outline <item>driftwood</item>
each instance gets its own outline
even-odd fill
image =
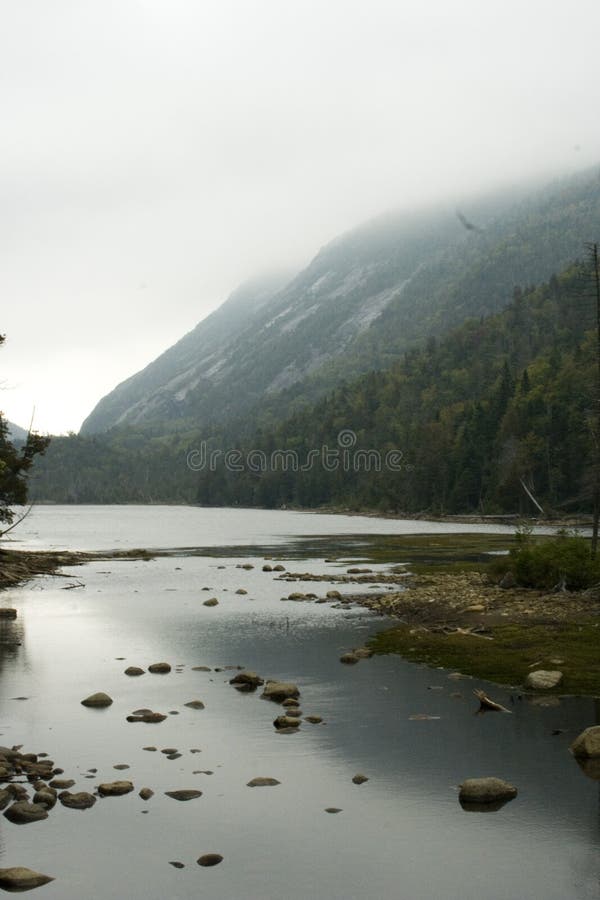
[[[511,713],[512,711],[490,699],[482,690],[475,689],[473,692],[480,702],[480,712],[485,711],[495,711],[507,713]]]

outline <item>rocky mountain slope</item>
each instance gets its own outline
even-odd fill
[[[319,252],[310,264],[286,285],[278,277],[255,282],[236,291],[223,306],[142,371],[120,385],[99,403],[82,425],[81,434],[101,433],[117,426],[149,427],[166,433],[176,424],[197,428],[242,417],[261,403],[277,414],[295,402],[315,399],[343,380],[370,369],[386,368],[400,358],[407,349],[469,318],[501,310],[511,301],[515,285],[527,285],[547,278],[584,252],[584,242],[600,235],[600,180],[597,170],[525,194],[490,198],[469,205],[466,220],[451,209],[386,215],[337,238]]]

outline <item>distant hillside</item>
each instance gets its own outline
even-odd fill
[[[370,373],[342,387],[316,405],[233,444],[231,432],[213,435],[208,451],[238,449],[241,468],[224,466],[222,454],[212,472],[206,465],[198,473],[198,503],[219,505],[320,507],[324,505],[414,513],[509,512],[536,513],[527,490],[543,504],[546,512],[591,509],[592,422],[598,389],[590,272],[577,264],[539,288],[517,289],[507,310],[486,319],[471,319],[437,342],[434,338],[387,371]],[[334,453],[324,463],[323,447]]]
[[[471,317],[497,312],[511,302],[514,285],[539,283],[580,255],[584,241],[600,236],[600,177],[595,170],[519,197],[497,197],[470,204],[465,212],[475,227],[467,230],[452,210],[387,215],[339,237],[320,251],[311,264],[286,285],[275,281],[243,288],[154,363],[122,384],[101,401],[82,426],[81,435],[97,434],[117,426],[149,428],[155,433],[168,433],[174,427],[192,429],[232,421],[257,408],[276,417],[319,397],[344,380],[371,369],[387,368],[400,358],[405,350]]]
[[[32,490],[34,498],[62,502],[198,502],[205,505],[336,507],[412,513],[535,512],[528,490],[548,512],[590,511],[590,470],[592,446],[590,420],[596,398],[595,321],[589,270],[577,263],[539,288],[517,288],[507,309],[486,318],[473,317],[438,340],[432,338],[385,371],[370,372],[342,385],[316,403],[282,417],[277,423],[236,421],[197,432],[180,430],[150,437],[142,431],[121,428],[103,436],[54,438],[45,458],[36,462]],[[198,465],[198,451],[203,447],[218,461],[213,467]],[[223,465],[227,450],[238,450],[234,467]],[[323,464],[323,447],[337,453],[327,464]],[[291,454],[298,464],[282,465],[282,454]]]

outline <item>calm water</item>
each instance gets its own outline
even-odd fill
[[[592,700],[571,699],[549,708],[510,699],[510,691],[487,686],[496,699],[514,709],[513,715],[475,716],[474,680],[451,681],[445,671],[415,666],[395,657],[371,659],[349,668],[337,662],[343,650],[362,644],[386,622],[362,611],[280,602],[295,587],[261,571],[264,555],[248,556],[249,547],[282,547],[294,536],[476,529],[454,526],[278,512],[176,508],[47,508],[36,509],[19,534],[24,546],[78,548],[179,547],[240,545],[226,556],[173,556],[149,561],[105,561],[67,570],[69,579],[43,578],[2,595],[1,604],[18,606],[19,620],[2,626],[0,742],[48,753],[77,782],[73,790],[92,790],[95,783],[124,777],[134,781],[135,793],[106,799],[84,813],[57,806],[46,821],[18,828],[0,817],[0,866],[26,865],[57,877],[39,895],[51,898],[210,898],[214,900],[352,900],[360,898],[480,900],[560,900],[599,896],[600,785],[584,775],[566,749],[576,733],[597,720]],[[229,672],[192,672],[194,666],[245,665],[266,676],[298,682],[304,714],[321,714],[327,725],[304,725],[297,735],[276,735],[271,722],[280,708],[228,686]],[[463,812],[457,801],[457,785],[463,778],[489,774],[507,778],[519,787],[519,798],[495,813]],[[163,660],[182,667],[166,676],[125,677],[123,668]],[[136,708],[146,706],[171,715],[160,725],[128,724],[124,718]],[[293,571],[337,572],[340,568],[319,559],[282,560]],[[85,710],[79,700],[96,690],[106,690],[116,701],[104,711]],[[179,804],[162,793],[175,788],[199,788],[202,798]],[[203,870],[195,859],[212,850],[225,856],[221,866]],[[279,787],[249,789],[245,783],[257,774],[280,779]],[[142,747],[177,747],[183,756],[175,761]],[[136,793],[145,785],[156,794],[145,804]],[[200,698],[207,708],[195,712],[183,704]],[[350,780],[359,771],[371,779],[359,787]],[[429,722],[409,719],[420,712],[440,717]],[[204,608],[202,601],[216,595],[218,607]],[[96,780],[84,778],[90,766],[98,769]],[[181,871],[169,866],[169,859],[186,863]],[[248,561],[256,566],[251,572],[235,567]],[[323,812],[329,806],[343,809],[337,816]],[[131,767],[122,773],[112,767],[123,762]],[[323,595],[330,585],[322,583],[314,591]]]

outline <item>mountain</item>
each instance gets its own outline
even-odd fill
[[[117,426],[147,427],[165,434],[176,425],[195,428],[235,419],[260,406],[276,417],[288,411],[291,404],[311,402],[343,380],[370,369],[385,368],[400,358],[404,351],[432,335],[438,335],[467,318],[497,312],[510,302],[514,286],[540,282],[581,254],[585,241],[600,233],[600,177],[596,169],[528,193],[516,192],[472,202],[459,214],[450,209],[386,215],[342,235],[321,250],[311,263],[286,285],[272,279],[241,287],[225,304],[159,358],[104,397],[82,425],[81,434],[101,433]]]
[[[26,440],[28,435],[28,431],[15,424],[9,421],[7,421],[9,439],[14,443],[24,443]]]
[[[368,373],[346,384],[315,405],[231,444],[231,434],[213,435],[208,448],[216,464],[208,465],[209,453],[196,454],[198,483],[196,500],[203,505],[337,507],[411,513],[537,513],[532,496],[543,504],[544,512],[591,509],[595,449],[593,420],[598,391],[593,279],[589,266],[579,263],[539,287],[516,291],[510,306],[494,316],[471,319],[444,336],[406,354],[403,361],[384,371]],[[235,445],[235,466],[226,465],[224,453]]]

